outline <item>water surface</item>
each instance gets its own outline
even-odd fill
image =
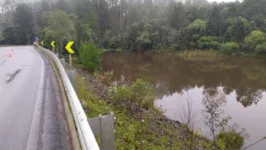
[[[157,99],[154,104],[163,109],[166,116],[171,119],[181,121],[182,119],[182,112],[189,101],[193,109],[192,110],[196,118],[197,129],[201,131],[208,136],[209,130],[204,123],[203,116],[203,111],[205,107],[202,101],[206,92],[212,95],[211,91],[219,91],[225,94],[226,102],[224,107],[221,108],[224,110],[224,115],[229,115],[233,118],[229,121],[229,125],[238,124],[238,130],[245,128],[250,137],[246,141],[246,146],[266,136],[266,65],[266,58],[246,58],[230,57],[215,59],[217,58],[196,58],[182,59],[176,56],[168,54],[142,53],[120,52],[122,53],[113,52],[111,53],[105,53],[102,65],[103,70],[114,70],[114,80],[132,82],[138,78],[149,81],[156,88]],[[266,149],[266,139],[250,148],[252,150],[262,150]]]

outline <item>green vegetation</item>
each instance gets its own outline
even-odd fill
[[[73,21],[71,19],[70,21],[70,16],[65,12],[61,10],[55,10],[51,11],[47,11],[42,14],[42,20],[44,28],[38,30],[39,33],[43,39],[44,40],[48,40],[52,41],[53,39],[56,43],[57,47],[57,53],[62,54],[62,52],[64,49],[63,41],[70,40],[75,40],[76,38],[75,33],[76,35],[76,30],[75,30]],[[45,43],[48,45],[50,45],[50,43]]]
[[[170,139],[166,136],[153,132],[150,126],[152,120],[149,119],[147,115],[143,115],[142,118],[138,118],[128,113],[132,110],[127,109],[131,103],[125,105],[127,106],[120,105],[116,105],[105,102],[107,101],[100,100],[92,93],[88,90],[88,85],[83,79],[79,78],[78,83],[78,92],[79,98],[83,100],[86,104],[85,108],[88,117],[94,117],[100,114],[104,115],[113,112],[116,117],[115,126],[115,133],[116,139],[115,137],[116,148],[118,149],[164,149],[168,147],[168,139],[173,142],[171,146],[175,149],[179,149],[179,142],[175,140]],[[170,135],[176,137],[176,132],[172,132],[171,129],[175,131],[175,127],[168,128],[165,127],[161,129],[166,132]]]
[[[242,133],[239,133],[234,130],[231,131],[225,132],[223,132],[219,133],[217,137],[218,145],[219,146],[223,149],[230,150],[240,150],[242,147],[244,143],[244,139],[246,139],[240,134]]]
[[[227,54],[231,54],[238,50],[239,50],[240,46],[237,42],[228,42],[221,45],[221,51]]]
[[[184,149],[185,143],[185,139],[183,139],[183,135],[182,128],[177,122],[171,121],[167,119],[157,110],[151,105],[150,101],[154,102],[154,95],[152,95],[152,89],[148,83],[142,80],[135,81],[131,86],[119,86],[116,88],[112,88],[110,96],[107,100],[102,100],[97,97],[91,90],[94,85],[78,76],[78,90],[77,90],[79,98],[83,101],[83,106],[88,117],[94,117],[100,114],[104,115],[113,112],[116,118],[115,125],[115,137],[116,149],[120,150],[125,149],[156,149],[160,150],[169,149],[179,150]],[[201,149],[205,149],[210,146],[206,140],[202,139],[196,139],[193,144],[193,148],[197,147]],[[135,101],[134,99],[137,94],[148,101],[143,101],[139,99]]]
[[[199,59],[203,58],[204,59],[207,57],[219,57],[222,55],[218,55],[220,54],[216,52],[218,51],[212,50],[207,50],[203,51],[199,50],[192,50],[188,51],[188,50],[186,51],[182,51],[177,53],[176,55],[177,55],[186,60],[190,60]]]
[[[98,48],[97,47],[92,40],[91,42],[90,40],[89,44],[82,44],[79,48],[79,53],[77,58],[77,62],[81,64],[82,68],[87,70],[91,72],[93,72],[100,68],[100,64],[102,57],[103,51]]]
[[[115,94],[111,97],[116,101],[130,101],[134,102],[140,106],[140,107],[148,110],[149,109],[157,110],[154,107],[155,94],[153,89],[151,85],[147,82],[141,79],[137,79],[132,85],[128,86],[123,86],[113,87],[113,90]]]
[[[182,2],[178,1],[157,1],[147,0],[143,1],[139,0],[135,1],[127,0],[118,1],[96,0],[90,1],[78,0],[74,1],[70,0],[57,0],[49,2],[45,0],[35,2],[31,4],[17,3],[6,0],[2,9],[3,13],[0,16],[0,30],[2,34],[1,43],[6,44],[26,44],[31,43],[34,36],[38,35],[40,39],[46,41],[46,47],[50,48],[49,42],[55,39],[57,48],[59,52],[63,49],[62,44],[64,44],[69,40],[75,40],[78,48],[82,43],[88,43],[91,39],[101,48],[107,49],[132,50],[130,51],[165,50],[177,51],[192,50],[207,50],[211,49],[229,54],[244,53],[250,53],[265,54],[265,41],[266,23],[265,19],[266,15],[264,8],[266,4],[266,0],[243,0],[243,2],[217,3],[210,3],[205,0],[186,0]]]

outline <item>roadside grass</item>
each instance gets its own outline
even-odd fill
[[[88,117],[94,117],[99,116],[99,114],[103,115],[110,114],[111,111],[116,117],[115,122],[115,141],[116,149],[121,150],[132,150],[136,149],[155,150],[184,150],[184,141],[183,137],[182,128],[176,124],[164,117],[161,112],[156,109],[152,107],[151,109],[147,108],[146,105],[142,109],[141,103],[135,102],[129,100],[121,101],[117,101],[112,98],[107,101],[98,99],[96,95],[88,90],[92,88],[92,86],[89,82],[79,76],[78,75],[77,84],[77,93],[79,98],[82,102],[83,106]],[[198,140],[194,146],[203,147],[195,149],[208,149],[208,143],[203,140]]]

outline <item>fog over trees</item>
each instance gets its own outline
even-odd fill
[[[58,48],[67,40],[75,40],[77,45],[94,40],[96,44],[105,49],[138,50],[144,51],[149,50],[171,50],[175,51],[200,49],[201,50],[212,49],[229,53],[238,52],[246,52],[266,53],[266,40],[265,36],[266,28],[266,13],[265,9],[266,4],[266,0],[246,0],[227,3],[210,3],[206,0],[186,0],[182,1],[160,0],[77,0],[74,1],[70,0],[46,1],[48,0],[25,2],[17,3],[11,0],[6,0],[2,6],[0,20],[0,28],[1,34],[0,39],[2,44],[32,44],[35,35],[39,37],[47,42],[51,40],[56,40]]]

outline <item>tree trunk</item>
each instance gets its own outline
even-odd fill
[[[27,32],[25,32],[27,37],[28,45],[30,45],[30,43],[29,36]]]

